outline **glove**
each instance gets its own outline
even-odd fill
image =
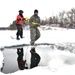
[[[20,19],[23,20],[25,20],[25,18]]]
[[[28,21],[30,19],[26,17],[25,20]]]
[[[40,23],[34,22],[31,23],[34,25],[38,25]]]

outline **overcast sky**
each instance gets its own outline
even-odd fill
[[[24,10],[24,16],[27,17],[31,17],[29,16],[33,15],[33,13],[34,9],[38,9],[39,11],[39,16],[42,18],[49,17],[55,15],[59,13],[59,11],[65,10],[69,10],[74,7],[75,7],[75,0],[0,0],[0,27],[6,27],[10,25],[10,22],[11,24],[13,20],[15,20],[18,13],[19,8],[20,9]]]

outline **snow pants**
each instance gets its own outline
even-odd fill
[[[21,39],[23,36],[23,30],[22,25],[16,24],[17,28],[17,35],[16,33],[17,37],[18,39],[20,35]]]
[[[38,28],[32,27],[30,27],[30,33],[31,43],[30,41],[31,45],[34,45],[34,42],[39,39],[40,35],[40,30],[39,32]]]

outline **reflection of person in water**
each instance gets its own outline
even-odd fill
[[[23,48],[19,48],[17,49],[18,59],[17,57],[18,65],[19,69],[22,70],[27,69],[27,67],[25,67],[26,61],[26,59],[24,62],[23,58],[24,54],[23,53]]]
[[[41,58],[40,57],[37,53],[36,54],[35,48],[33,48],[29,51],[31,52],[31,63],[30,68],[34,68],[34,67],[38,66],[39,63]]]

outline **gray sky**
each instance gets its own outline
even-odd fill
[[[74,7],[75,7],[75,0],[0,0],[0,12],[1,10],[0,15],[0,21],[1,19],[0,23],[0,27],[5,27],[10,25],[10,22],[11,24],[13,20],[15,20],[18,13],[19,8],[20,9],[24,10],[24,16],[27,17],[31,17],[29,16],[33,15],[33,13],[34,9],[38,9],[39,11],[39,15],[43,20],[45,17],[49,17],[55,15],[59,13],[59,11],[65,10],[69,10]]]

